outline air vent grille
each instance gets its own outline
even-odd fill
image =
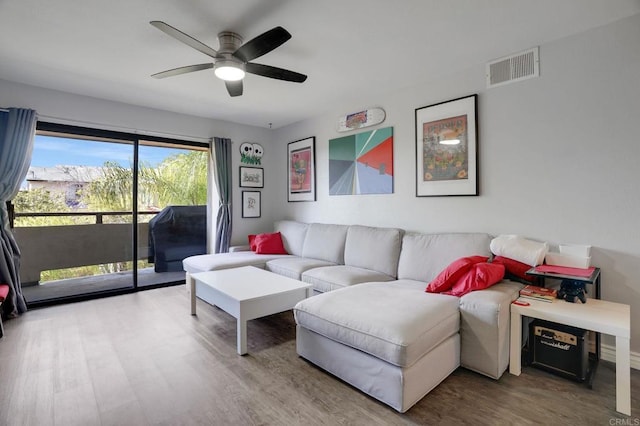
[[[526,51],[517,53],[509,56],[497,59],[488,63],[486,69],[487,87],[490,88],[539,76],[539,48],[535,47]]]

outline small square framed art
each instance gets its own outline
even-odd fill
[[[239,177],[240,187],[257,188],[264,188],[264,169],[255,167],[247,167],[241,166],[239,169]]]

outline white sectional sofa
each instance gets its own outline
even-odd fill
[[[299,355],[401,412],[406,411],[457,368],[461,366],[496,379],[507,369],[509,357],[509,311],[511,301],[515,300],[522,285],[506,280],[484,290],[472,292],[460,297],[425,292],[426,285],[453,261],[459,258],[474,255],[490,256],[490,235],[482,233],[458,233],[436,234],[405,233],[402,229],[280,221],[275,224],[275,231],[280,232],[288,255],[267,255],[244,251],[221,254],[193,256],[184,260],[183,265],[189,282],[191,273],[251,265],[312,284],[317,295],[299,303],[293,310],[297,326],[297,350]],[[196,292],[198,296],[213,304],[207,295]]]

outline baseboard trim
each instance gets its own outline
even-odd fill
[[[608,345],[604,344],[601,344],[601,359],[615,363],[615,357],[616,353],[615,350],[615,346]],[[640,370],[640,353],[631,351],[630,356],[630,367],[633,369]]]

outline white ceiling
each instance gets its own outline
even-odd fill
[[[281,127],[328,111],[337,100],[349,102],[365,93],[387,93],[531,47],[597,27],[640,12],[640,0],[311,0],[0,0],[0,79],[170,111],[264,127]],[[249,75],[244,79],[244,96],[229,98],[223,83],[209,70],[159,80],[151,78],[151,74],[180,66],[210,62],[207,56],[182,44],[149,25],[150,20],[162,20],[217,49],[217,32],[228,30],[239,32],[246,41],[276,26],[284,26],[292,35],[292,40],[255,61],[308,74],[308,80],[303,85]]]

